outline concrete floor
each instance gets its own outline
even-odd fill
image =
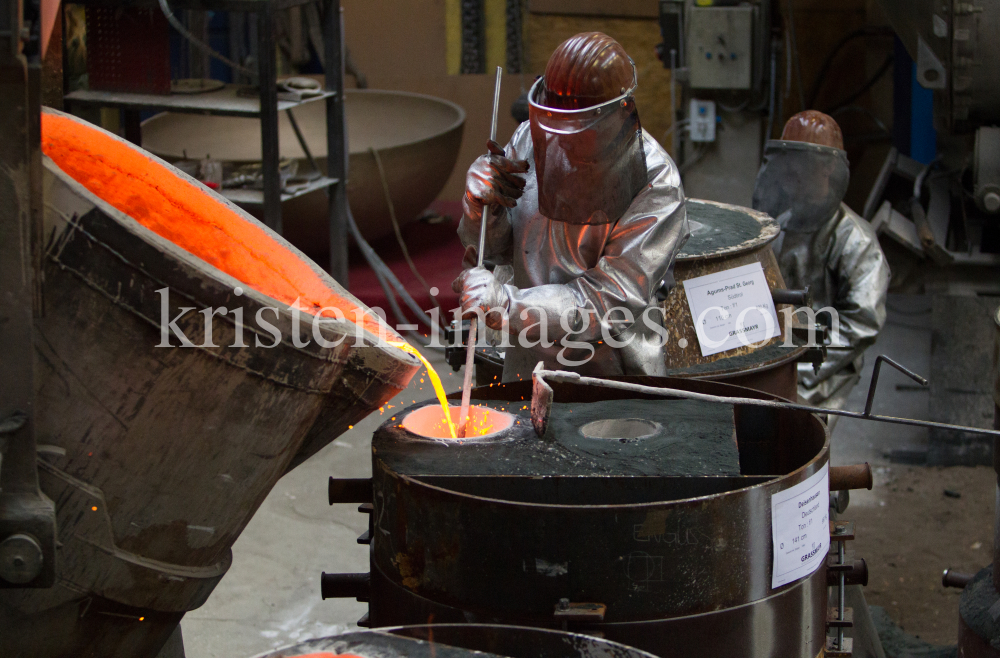
[[[233,565],[204,606],[184,616],[182,627],[187,658],[246,658],[262,652],[310,638],[331,635],[356,626],[356,622],[367,612],[367,605],[350,599],[320,599],[320,572],[365,572],[369,570],[368,546],[356,544],[356,538],[367,529],[368,517],[358,512],[356,504],[329,505],[327,501],[327,477],[359,478],[371,476],[370,438],[375,429],[388,417],[375,412],[278,482],[233,547]],[[434,396],[434,392],[421,371],[413,379],[408,388],[389,403],[396,409]],[[453,373],[440,352],[423,350],[442,378],[448,392],[461,388],[461,375]]]
[[[332,634],[352,627],[366,611],[367,605],[344,599],[321,601],[319,591],[320,572],[359,572],[368,570],[368,550],[354,541],[367,528],[367,518],[356,511],[356,505],[329,506],[326,501],[327,477],[364,477],[370,475],[370,436],[383,419],[378,411],[280,481],[234,545],[232,568],[203,607],[188,614],[182,624],[188,658],[227,658],[246,657],[303,639]],[[834,465],[867,461],[876,467],[877,486],[874,492],[857,492],[851,497],[853,507],[876,507],[883,503],[880,488],[893,479],[887,455],[890,450],[926,446],[927,432],[919,428],[841,419],[834,429],[832,456]],[[862,381],[852,393],[847,409],[863,409],[875,353],[884,353],[921,374],[927,374],[930,366],[930,298],[891,296],[888,324],[867,359]],[[875,411],[914,418],[928,418],[928,392],[913,389],[911,380],[889,368],[882,369]],[[416,376],[408,389],[391,403],[404,406],[433,396],[432,390]],[[450,391],[459,389],[462,380],[443,363],[443,355],[428,354]]]

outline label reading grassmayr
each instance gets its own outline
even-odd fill
[[[795,486],[772,495],[771,502],[773,552],[772,588],[776,588],[813,573],[826,558],[829,548],[829,487],[828,464],[824,464],[821,470]]]
[[[741,346],[768,340],[780,334],[776,312],[768,283],[760,263],[755,263],[683,281],[702,356],[707,356],[737,348]]]

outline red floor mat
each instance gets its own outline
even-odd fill
[[[458,307],[458,295],[452,292],[451,285],[462,269],[463,248],[456,232],[461,212],[460,202],[435,201],[430,209],[452,219],[433,224],[418,220],[402,227],[401,231],[411,257],[418,271],[430,286],[439,288],[438,299],[443,309],[448,315],[446,322],[451,319],[451,311]],[[391,324],[395,327],[396,321],[374,273],[369,267],[357,247],[352,243],[349,253],[349,291],[370,307],[379,307],[385,310]],[[428,294],[411,272],[394,235],[370,243],[373,249],[392,270],[422,309],[431,309],[433,304]],[[411,321],[416,322],[401,301],[400,306]]]

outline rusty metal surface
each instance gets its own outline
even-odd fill
[[[375,625],[423,621],[432,611],[438,621],[487,621],[551,627],[554,607],[561,598],[607,605],[606,628],[620,629],[619,639],[647,637],[645,648],[661,655],[746,655],[737,653],[688,653],[698,642],[670,645],[688,631],[671,635],[665,621],[713,629],[712,647],[726,645],[734,652],[746,646],[754,620],[771,619],[782,648],[794,641],[795,651],[780,654],[814,657],[822,647],[826,611],[825,568],[799,583],[771,590],[770,496],[809,477],[828,462],[826,427],[814,416],[802,412],[738,406],[733,413],[743,476],[723,478],[617,477],[611,470],[602,477],[557,477],[534,471],[526,476],[429,476],[418,459],[396,459],[393,452],[412,450],[377,435],[373,444],[374,494],[371,621]],[[575,403],[653,397],[551,381],[555,399]],[[684,388],[704,393],[730,393],[768,400],[773,396],[718,383],[658,378],[617,378],[654,385]],[[473,390],[473,398],[525,403],[532,393],[530,381]],[[454,445],[445,450],[459,472],[469,447]],[[718,622],[729,614],[746,621],[731,624],[731,634]],[[773,604],[795,613],[775,615],[766,611]],[[709,613],[721,615],[711,624],[695,617]],[[504,459],[493,459],[493,471],[502,472]]]
[[[870,464],[866,462],[862,464],[843,466],[835,466],[830,468],[830,490],[834,491],[864,489],[871,490],[873,486],[873,476]]]
[[[533,628],[480,624],[436,624],[432,626],[407,626],[345,633],[337,636],[309,640],[296,645],[261,654],[255,658],[281,658],[321,652],[360,654],[374,658],[498,658],[502,656],[508,658],[654,658],[651,654],[614,642],[591,636]]]
[[[234,348],[235,324],[218,315],[209,336],[217,347],[160,348],[162,312],[175,319],[181,306],[243,308],[245,329],[268,335],[254,320],[258,308],[283,305],[250,289],[237,299],[232,290],[238,282],[158,236],[96,198],[46,160],[45,317],[35,321],[39,443],[50,445],[39,457],[41,489],[56,502],[59,538],[57,585],[43,594],[0,595],[0,634],[25,655],[154,655],[171,632],[139,617],[176,624],[183,612],[201,605],[230,565],[230,547],[263,499],[301,451],[309,451],[336,438],[358,414],[366,413],[399,391],[418,368],[415,360],[401,352],[375,347],[352,347],[350,339],[334,348],[292,346],[293,321],[286,309],[271,321],[283,339],[275,348]],[[80,612],[97,599],[133,609],[119,649],[102,635],[107,616]],[[204,344],[207,333],[200,313],[189,313],[176,322],[194,344]],[[333,324],[321,330],[331,342],[355,328]],[[169,287],[169,304],[162,308],[158,288]],[[329,409],[351,408],[351,413],[329,418]],[[26,628],[45,629],[31,636],[21,630]],[[87,654],[91,646],[103,647],[98,654]]]
[[[687,203],[688,218],[692,228],[692,236],[678,255],[674,267],[675,284],[661,305],[665,316],[664,325],[669,335],[665,349],[666,368],[672,374],[695,367],[726,360],[730,361],[718,375],[735,370],[746,370],[757,366],[753,355],[758,351],[784,342],[784,334],[758,346],[745,346],[708,356],[701,356],[693,319],[682,281],[760,262],[770,289],[785,289],[785,284],[770,245],[778,237],[780,230],[776,222],[765,214],[746,208],[713,202],[689,199]],[[783,358],[772,354],[766,358],[772,360]],[[737,366],[736,357],[743,357]]]
[[[754,389],[790,400],[797,400],[797,364],[804,356],[809,348],[804,346],[786,348],[780,342],[776,341],[755,351],[716,361],[668,371],[669,377],[690,378],[717,381]]]
[[[796,399],[797,393],[797,360],[792,359],[774,367],[739,375],[730,376],[712,377],[713,380],[728,383],[758,390],[787,399]]]

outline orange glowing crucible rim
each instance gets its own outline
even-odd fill
[[[326,317],[337,317],[329,308],[338,309],[347,321],[359,324],[375,336],[387,335],[391,345],[402,339],[368,309],[334,292],[308,263],[258,226],[206,191],[135,147],[79,120],[51,112],[41,114],[42,134],[42,151],[62,170],[94,194],[156,234],[259,292],[288,306],[296,305],[303,312]]]

